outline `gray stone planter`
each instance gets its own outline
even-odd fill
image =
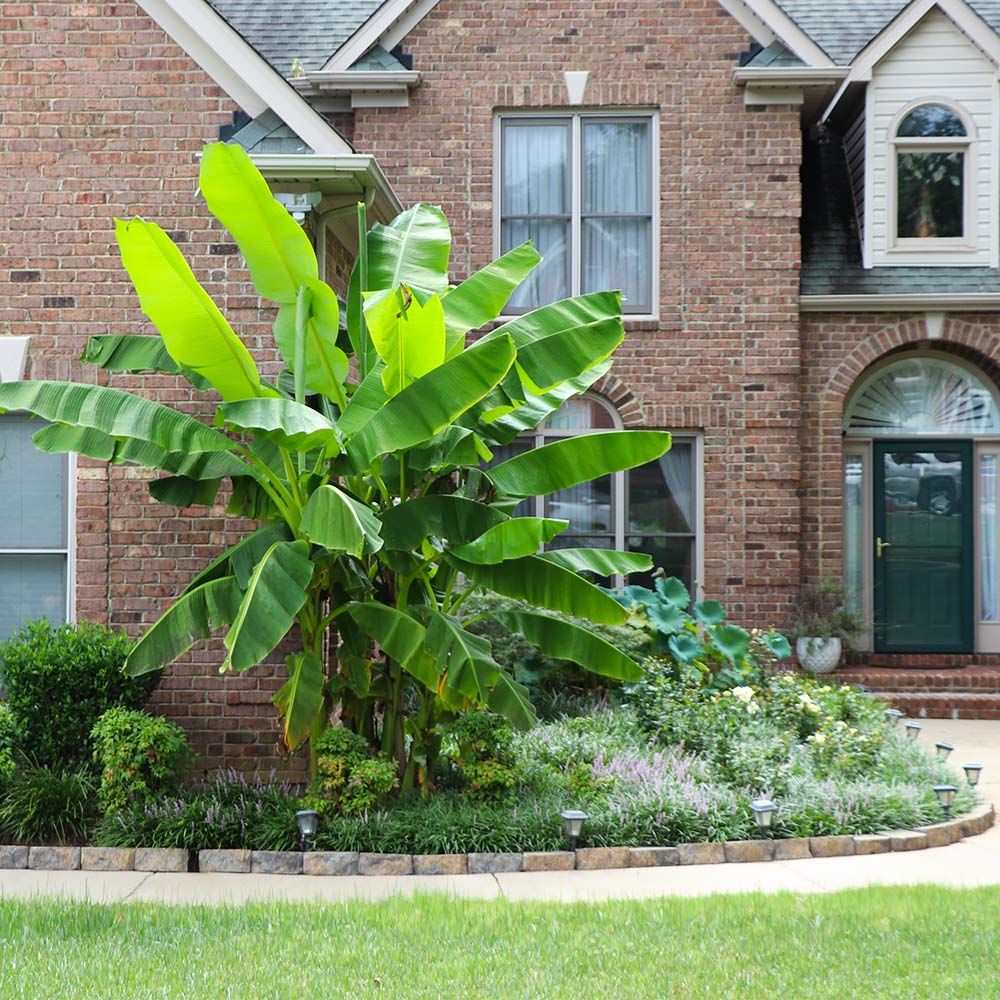
[[[349,876],[358,874],[360,856],[358,852],[306,852],[303,857],[303,873],[307,875],[322,876]]]
[[[28,867],[37,870],[76,870],[80,868],[81,862],[81,847],[66,847],[44,846],[42,847],[30,847],[28,854]]]
[[[28,862],[29,848],[26,846],[12,846],[0,846],[0,869],[24,869],[28,867]]]
[[[153,872],[167,872],[172,873],[187,872],[189,867],[189,852],[185,849],[143,848],[136,848],[135,853],[134,867],[136,871]]]
[[[468,869],[471,874],[494,874],[520,872],[523,867],[523,853],[484,853],[480,852],[468,854]]]
[[[84,847],[81,852],[81,866],[84,871],[134,871],[135,850],[130,848]]]
[[[404,876],[413,874],[413,859],[411,855],[397,854],[362,853],[359,855],[358,874],[366,876],[381,875]]]
[[[243,849],[215,850],[199,850],[198,863],[200,872],[233,873],[249,873],[251,869],[251,851]]]
[[[251,872],[259,874],[297,875],[303,873],[303,853],[297,852],[253,851],[251,857]]]

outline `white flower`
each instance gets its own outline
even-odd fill
[[[754,701],[746,704],[746,709],[749,714],[757,714],[760,710],[760,706]]]
[[[749,686],[737,686],[732,689],[732,696],[747,706],[754,699],[755,695],[754,689]]]

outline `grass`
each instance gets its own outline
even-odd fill
[[[173,907],[146,904],[96,905],[51,901],[0,901],[0,997],[7,1000],[26,998],[218,1000],[270,1000],[313,997],[397,1000],[570,1000],[598,996],[621,1000],[781,998],[893,1000],[927,996],[951,1000],[994,1000],[1000,993],[994,950],[1000,889],[892,888],[811,895],[758,895],[581,904],[482,902],[427,895],[379,903],[251,905],[239,908]]]

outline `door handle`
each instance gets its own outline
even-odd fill
[[[877,557],[881,559],[884,549],[890,547],[892,543],[885,541],[883,541],[880,537],[876,539],[877,553]]]

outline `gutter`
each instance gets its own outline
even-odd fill
[[[803,295],[799,297],[799,308],[801,313],[833,312],[943,312],[1000,311],[1000,293],[983,293],[945,294],[882,294],[860,295]]]
[[[839,84],[846,79],[850,71],[848,67],[794,67],[738,67],[733,70],[733,81],[736,86],[829,86]]]
[[[325,71],[319,70],[288,81],[302,97],[350,97],[351,107],[380,106],[408,106],[410,90],[420,83],[420,72],[407,70],[335,71]]]

